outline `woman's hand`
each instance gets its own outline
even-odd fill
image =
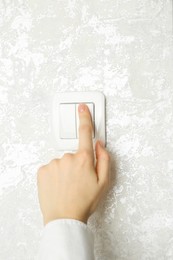
[[[94,156],[92,135],[93,127],[90,112],[87,106],[83,104],[82,106],[79,106],[79,117],[80,121],[79,132],[79,146],[78,150],[75,154],[67,153],[60,159],[52,159],[49,164],[41,166],[38,170],[37,176],[38,194],[41,209],[44,221],[44,225],[53,220],[63,218],[69,218],[79,220],[86,223],[90,215],[94,212],[102,197],[108,189],[109,185],[110,174],[109,170],[110,166],[110,156],[104,147],[102,147],[98,140],[95,147],[96,157],[96,166],[94,166]],[[83,107],[84,111],[80,111]]]

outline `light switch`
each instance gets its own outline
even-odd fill
[[[94,111],[95,111],[94,107],[94,103],[85,103],[88,107],[89,108],[92,119],[93,125],[94,130],[92,136],[94,139],[95,135],[95,118]],[[76,115],[77,129],[76,128],[77,132],[77,138],[79,138],[79,124],[80,124],[78,112],[78,108],[79,104],[76,104]]]
[[[58,92],[53,93],[51,105],[52,117],[51,121],[52,129],[52,137],[53,145],[56,145],[57,150],[68,151],[74,151],[78,150],[79,144],[79,120],[78,107],[80,103],[85,103],[89,108],[91,115],[93,123],[94,128],[93,135],[93,149],[98,139],[100,140],[106,145],[105,112],[105,97],[103,93],[96,91],[69,91],[67,92]]]
[[[60,104],[59,106],[59,110],[60,128],[60,138],[63,139],[75,139],[76,137],[76,117],[75,104]]]

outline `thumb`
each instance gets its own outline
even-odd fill
[[[110,176],[110,156],[106,149],[101,145],[100,141],[97,141],[95,149],[96,153],[96,160],[97,158],[96,165],[96,170],[98,178],[98,183],[102,186],[109,184]]]

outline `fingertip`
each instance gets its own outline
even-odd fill
[[[78,107],[78,112],[81,113],[85,111],[86,111],[86,105],[84,103],[80,103]]]

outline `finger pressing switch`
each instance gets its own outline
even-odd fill
[[[53,143],[59,151],[77,151],[79,147],[79,118],[78,107],[80,103],[85,103],[88,107],[90,111],[92,119],[93,127],[93,137],[92,135],[93,147],[94,147],[97,141],[97,140],[101,140],[106,146],[106,119],[105,114],[106,110],[105,97],[103,93],[96,91],[69,91],[67,92],[55,92],[53,96],[52,104],[51,109],[52,115],[51,120],[52,135],[51,135]]]
[[[60,138],[63,139],[75,139],[76,137],[76,117],[75,104],[63,104],[61,103],[59,108],[60,126],[59,124],[60,130]]]
[[[96,137],[95,136],[95,112],[94,103],[85,103],[88,107],[90,111],[91,116],[93,125],[93,129],[92,138]],[[79,104],[76,104],[76,121],[77,125],[76,128],[77,134],[77,138],[79,138],[79,124],[80,124],[78,112],[78,108]]]

